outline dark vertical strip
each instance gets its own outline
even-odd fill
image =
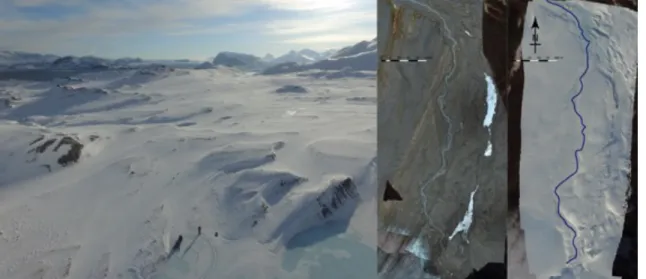
[[[527,2],[520,0],[511,0],[507,3],[499,0],[485,0],[484,4],[483,27],[483,51],[493,73],[493,78],[499,95],[508,114],[508,194],[508,207],[510,212],[517,210],[519,194],[519,171],[521,140],[521,115],[523,95],[524,74],[523,63],[516,61],[516,52],[519,48],[522,39],[525,13],[527,8]],[[519,24],[508,24],[512,22],[520,22]],[[513,71],[514,66],[518,67],[517,71]]]
[[[508,84],[509,90],[507,97],[508,123],[508,209],[512,213],[518,210],[519,202],[519,188],[520,181],[519,177],[522,133],[521,128],[524,81],[524,64],[519,62],[515,65],[516,52],[520,50],[520,45],[522,41],[524,24],[527,7],[527,3],[523,1],[510,1],[508,12],[508,34],[507,72],[509,76]],[[513,70],[514,65],[518,67],[516,71]],[[509,24],[513,22],[520,22],[517,24]]]
[[[524,66],[520,52],[526,11],[528,2],[521,0],[510,0],[506,1],[494,0],[485,0],[485,14],[483,18],[483,51],[487,60],[490,64],[496,86],[504,107],[507,112],[507,127],[508,131],[507,146],[507,154],[508,158],[507,165],[507,189],[508,215],[512,218],[507,221],[519,225],[518,214],[520,190],[520,179],[519,175],[522,137],[521,128],[524,81]],[[508,237],[505,242],[504,277],[495,277],[504,279],[507,275]]]
[[[491,68],[494,81],[499,97],[506,111],[508,136],[507,141],[507,200],[508,216],[518,216],[518,214],[510,214],[518,210],[519,202],[519,171],[521,144],[521,114],[523,95],[524,73],[523,64],[516,52],[519,48],[522,40],[525,14],[527,7],[527,2],[522,0],[511,0],[507,1],[495,0],[485,0],[482,26],[483,34],[483,52]],[[496,265],[494,264],[473,274],[468,278],[507,278],[508,239],[505,238],[504,263]]]
[[[630,185],[626,200],[627,206],[624,221],[624,225],[622,235],[613,264],[612,275],[618,277],[625,279],[636,279],[638,271],[637,264],[638,253],[637,246],[638,242],[637,225],[637,176],[638,170],[637,165],[638,161],[637,154],[637,143],[638,137],[637,132],[638,110],[637,97],[638,99],[637,80],[637,76],[635,82],[635,86],[633,108],[632,131],[631,144],[631,171],[629,175],[629,181]]]

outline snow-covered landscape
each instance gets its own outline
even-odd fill
[[[513,278],[611,278],[612,265],[622,233],[626,203],[630,157],[632,109],[637,73],[637,14],[627,9],[583,2],[567,2],[560,7],[545,1],[534,1],[528,7],[523,53],[530,56],[563,56],[561,61],[550,63],[525,63],[526,78],[522,122],[523,139],[520,175],[520,222],[525,234],[518,242],[510,240],[511,248],[527,249],[526,259],[510,251],[511,266],[525,265],[531,275],[510,271]],[[532,37],[531,24],[535,16],[540,24],[539,35],[543,44],[535,55],[529,43]],[[582,93],[572,101],[578,92]]]
[[[369,51],[370,43],[362,42],[360,46],[317,56],[311,63],[296,52],[278,63],[296,63],[297,67],[283,73],[261,74],[266,68],[276,66],[270,57],[261,58],[229,53],[223,55],[236,65],[227,65],[200,61],[149,62],[138,59],[111,60],[96,58],[60,57],[2,51],[3,67],[0,85],[0,251],[12,251],[0,254],[0,278],[224,278],[228,279],[351,278],[376,278],[376,66],[350,64],[359,57],[376,65],[376,51]],[[184,236],[180,250],[167,257],[178,235]]]

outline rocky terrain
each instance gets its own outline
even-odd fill
[[[378,70],[379,82],[378,149],[380,193],[384,193],[387,180],[401,196],[403,201],[392,200],[379,203],[380,257],[379,261],[381,278],[407,278],[422,273],[434,275],[444,278],[466,278],[473,269],[479,269],[489,262],[503,262],[506,206],[506,181],[507,158],[506,152],[507,120],[506,112],[500,107],[496,108],[491,128],[492,156],[486,157],[485,152],[490,135],[483,123],[487,111],[485,74],[491,72],[480,51],[482,44],[480,28],[482,9],[481,4],[468,2],[378,1],[378,18],[391,20],[379,20],[379,37],[379,55],[382,59],[432,57],[427,63],[381,63]],[[449,237],[467,212],[472,192],[474,206],[471,226],[464,233],[453,238]],[[403,246],[399,249],[388,248],[397,245]]]

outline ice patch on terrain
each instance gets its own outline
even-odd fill
[[[428,248],[422,240],[422,238],[418,237],[406,247],[406,251],[407,251],[421,259],[426,260],[428,260],[429,250]]]
[[[450,241],[457,233],[462,232],[465,237],[464,239],[468,244],[469,242],[470,241],[466,238],[466,234],[467,234],[471,224],[472,224],[473,218],[474,196],[477,191],[479,187],[479,185],[477,185],[475,189],[471,192],[470,196],[470,200],[467,211],[466,212],[462,220],[456,227],[453,232],[449,237]]]
[[[486,100],[487,104],[487,112],[483,124],[488,130],[489,136],[487,147],[484,154],[487,157],[491,156],[493,147],[491,141],[491,128],[490,126],[493,121],[494,116],[497,103],[497,95],[495,85],[491,77],[485,74],[485,79],[487,83],[487,96]]]

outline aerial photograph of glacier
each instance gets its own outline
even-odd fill
[[[553,1],[488,0],[480,1],[379,0],[378,5],[378,52],[381,60],[378,71],[378,262],[379,278],[526,278],[530,279],[579,278],[637,278],[637,186],[636,159],[637,126],[637,3],[631,0]]]

